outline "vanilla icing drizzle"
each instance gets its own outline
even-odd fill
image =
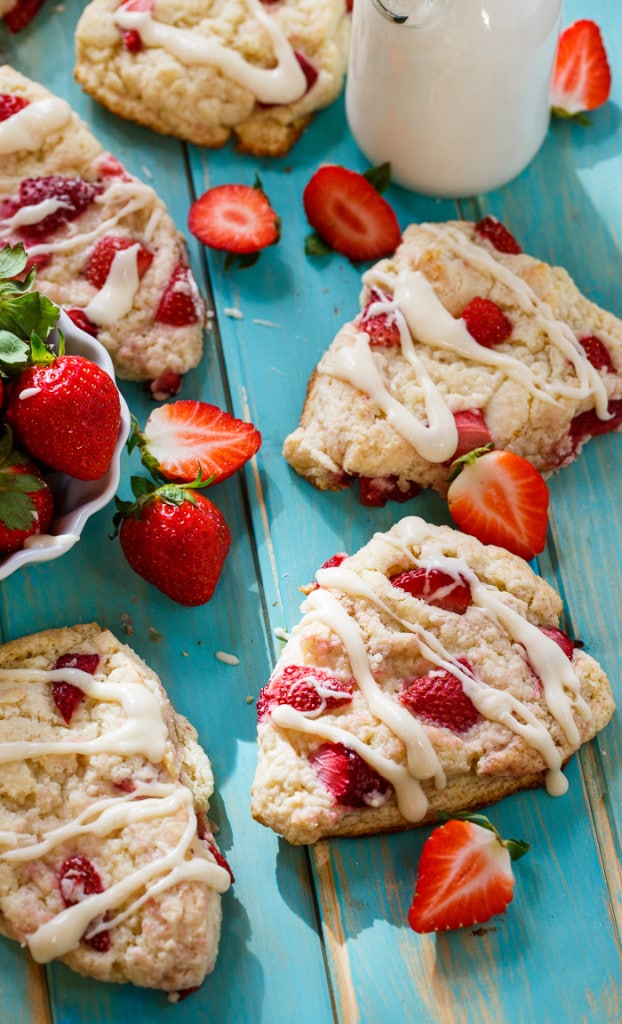
[[[71,821],[36,837],[0,831],[0,860],[11,863],[35,861],[60,845],[87,833],[106,836],[144,820],[163,820],[181,811],[187,820],[177,844],[163,856],[156,857],[100,893],[93,894],[59,912],[25,938],[34,960],[42,963],[61,956],[77,946],[92,921],[130,900],[129,905],[115,917],[90,927],[89,935],[112,928],[131,914],[148,899],[184,880],[201,881],[218,892],[225,892],[230,884],[230,875],[226,869],[200,855],[197,836],[197,821],[191,790],[180,782],[174,783],[138,783],[134,791],[97,800]],[[90,738],[78,730],[66,729],[66,738],[45,741],[27,740],[0,743],[0,765],[50,755],[140,754],[156,765],[164,758],[169,735],[158,697],[145,686],[126,677],[121,685],[110,684],[76,667],[52,670],[16,669],[0,670],[0,687],[21,681],[33,685],[49,685],[55,681],[64,681],[78,687],[92,700],[119,704],[121,714],[115,727]]]
[[[319,587],[308,596],[299,630],[314,622],[321,622],[339,638],[350,662],[352,673],[373,715],[404,743],[407,763],[398,765],[355,737],[348,729],[312,718],[309,714],[281,704],[270,711],[275,725],[342,743],[351,748],[393,785],[399,810],[408,821],[419,821],[425,814],[428,803],[420,782],[429,779],[441,790],[446,782],[439,759],[422,724],[392,696],[384,694],[374,679],[365,644],[356,621],[339,602],[339,592],[350,599],[362,598],[398,624],[401,629],[416,636],[420,652],[430,663],[455,675],[481,716],[507,728],[540,754],[546,765],[545,785],[549,794],[560,795],[567,790],[567,781],[562,772],[563,755],[544,722],[525,704],[509,692],[492,687],[476,677],[446,649],[438,636],[423,626],[403,619],[361,577],[343,565],[321,569],[315,574]],[[451,577],[468,581],[473,601],[496,626],[524,649],[527,659],[541,680],[545,705],[570,745],[577,746],[581,738],[574,715],[588,722],[592,714],[580,691],[580,682],[571,663],[558,644],[507,604],[493,587],[482,583],[463,558],[445,556],[425,521],[417,517],[405,517],[387,534],[376,534],[374,539],[392,546],[415,566],[440,569]],[[415,546],[421,551],[417,558],[412,552]]]
[[[30,102],[24,107],[0,123],[0,154],[7,155],[23,150],[34,151],[39,150],[49,133],[65,126],[72,117],[71,107],[65,100],[51,96]]]
[[[184,29],[157,21],[150,11],[126,10],[122,4],[114,13],[114,21],[121,29],[138,31],[144,46],[161,48],[175,57],[186,66],[214,66],[255,95],[258,101],[268,104],[286,104],[294,102],[303,96],[307,87],[305,76],[291,46],[276,20],[263,9],[259,0],[246,0],[249,11],[269,36],[276,64],[269,68],[251,64],[237,51],[224,45],[214,38],[208,38],[191,29]]]

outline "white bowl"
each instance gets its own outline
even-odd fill
[[[55,500],[55,516],[48,534],[42,535],[36,534],[27,539],[25,548],[0,558],[0,580],[27,565],[56,559],[71,549],[78,540],[89,517],[104,507],[113,499],[119,485],[121,456],[130,428],[130,413],[125,401],[120,394],[121,418],[119,434],[109,469],[103,477],[93,481],[81,481],[60,473],[46,473],[46,479],[52,489]],[[61,310],[58,325],[64,336],[66,353],[85,356],[103,369],[114,379],[115,375],[112,362],[108,353],[98,341],[77,327],[65,313]],[[57,331],[50,338],[55,342],[57,338]]]

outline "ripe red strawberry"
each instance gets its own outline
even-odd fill
[[[504,341],[511,335],[513,328],[511,321],[507,318],[500,307],[493,301],[476,295],[468,304],[462,312],[462,317],[470,334],[481,345],[488,348],[494,347]]]
[[[133,54],[141,51],[143,47],[143,41],[138,30],[134,29],[120,29],[124,48]],[[124,11],[130,11],[139,12],[143,11],[150,12],[154,9],[154,0],[127,0],[121,6]]]
[[[405,591],[413,596],[421,599],[433,606],[459,614],[464,614],[471,602],[471,590],[468,581],[461,575],[453,576],[438,568],[418,567],[391,577],[391,583],[396,587]]]
[[[114,257],[117,252],[125,250],[136,244],[141,245],[137,254],[137,269],[139,277],[142,277],[153,261],[153,254],[141,244],[126,236],[119,236],[105,235],[97,241],[89,257],[83,276],[95,287],[99,289],[103,287],[108,276]]]
[[[17,2],[4,16],[4,20],[7,27],[11,33],[16,33],[20,31],[28,25],[39,11],[43,4],[44,0],[17,0]]]
[[[403,503],[419,494],[421,488],[415,483],[411,483],[403,488],[399,485],[398,477],[393,476],[387,477],[359,478],[359,501],[363,506],[372,507],[383,507],[389,500]]]
[[[525,841],[503,840],[484,815],[471,815],[461,819],[453,819],[434,829],[424,844],[419,863],[415,893],[408,917],[410,926],[419,933],[448,930],[484,923],[496,914],[503,913],[513,898],[515,881],[511,863],[525,854],[529,848]]]
[[[59,874],[59,885],[65,906],[70,907],[80,902],[89,896],[103,892],[104,888],[100,875],[87,857],[80,855],[75,855],[66,859],[61,866]],[[88,936],[89,928],[81,940],[98,952],[107,952],[110,947],[110,935],[108,931],[101,931],[90,937]],[[90,928],[99,921],[96,918],[88,927]]]
[[[294,54],[304,74],[307,85],[306,92],[309,92],[313,87],[318,78],[319,73],[316,68],[302,52],[295,50]]]
[[[191,205],[188,217],[188,227],[191,233],[208,247],[238,255],[253,255],[265,248],[278,242],[280,235],[280,219],[272,207],[268,198],[260,185],[226,184],[209,189]]]
[[[590,437],[599,436],[619,429],[622,424],[622,399],[615,399],[609,402],[608,411],[610,415],[608,419],[600,419],[594,410],[589,410],[579,414],[572,420],[569,433],[575,449]]]
[[[26,237],[40,241],[42,237],[50,235],[63,224],[74,220],[84,212],[102,190],[102,186],[95,182],[86,181],[80,178],[71,178],[57,175],[36,178],[26,178],[21,181],[17,197],[4,200],[0,205],[0,217],[9,218],[22,208],[36,205],[50,199],[58,200],[62,205],[39,221],[28,225],[27,229],[19,232]]]
[[[66,313],[77,327],[92,336],[96,338],[99,332],[98,326],[91,322],[82,309],[78,308],[64,308]]]
[[[80,688],[63,680],[55,680],[52,685],[52,696],[55,704],[64,720],[68,725],[75,710],[85,695]],[[100,659],[99,655],[84,653],[69,653],[59,656],[53,666],[54,670],[66,668],[75,668],[93,675],[97,669]]]
[[[599,370],[603,369],[607,372],[613,373],[617,372],[609,351],[604,342],[596,336],[591,335],[580,339],[579,343],[584,350],[588,360],[595,369]]]
[[[458,472],[450,484],[447,496],[449,512],[460,529],[485,543],[499,545],[527,560],[544,550],[547,529],[549,492],[546,483],[532,464],[514,453],[500,450],[478,449],[453,463]]]
[[[115,523],[119,530],[121,547],[128,562],[135,572],[179,604],[186,606],[196,606],[208,602],[213,595],[230,547],[230,533],[223,515],[210,500],[188,487],[169,483],[157,488],[144,478],[132,478],[136,502],[123,502],[118,499]]]
[[[390,784],[384,779],[353,750],[340,743],[327,742],[320,746],[310,755],[309,759],[324,786],[331,792],[337,803],[348,807],[377,806],[383,802],[391,788]]]
[[[153,398],[157,401],[164,401],[177,395],[181,389],[182,379],[182,375],[170,369],[164,371],[154,380],[150,382],[149,389]]]
[[[446,728],[458,734],[466,732],[479,721],[479,713],[466,693],[459,678],[455,675],[442,668],[435,668],[424,676],[408,682],[407,686],[399,695],[399,701],[413,713],[435,725]],[[466,660],[460,659],[462,666],[470,673],[470,666]]]
[[[522,249],[514,237],[502,223],[495,217],[488,215],[476,223],[475,227],[477,232],[492,245],[499,252],[510,254],[520,254]]]
[[[359,319],[359,328],[369,334],[369,342],[372,347],[378,347],[391,348],[400,346],[400,334],[396,317],[391,313],[370,313],[371,307],[376,303],[382,301],[388,301],[389,297],[383,294],[373,290],[367,303]]]
[[[321,564],[320,569],[338,567],[349,556],[344,552],[338,552]],[[305,593],[309,593],[319,588],[319,584],[314,581],[303,588]]]
[[[274,706],[286,704],[302,712],[314,712],[326,708],[335,708],[351,702],[353,687],[352,681],[345,682],[328,672],[319,668],[291,664],[286,666],[261,690],[257,703],[258,722],[267,717]]]
[[[203,317],[203,305],[195,282],[189,267],[180,263],[174,269],[160,300],[155,316],[155,320],[176,327],[189,326],[198,322]]]
[[[601,33],[595,22],[583,18],[564,30],[559,39],[551,90],[550,101],[554,112],[563,116],[572,116],[599,107],[609,99],[611,85],[611,73]]]
[[[214,483],[224,480],[233,474],[255,454],[261,443],[261,433],[250,423],[236,418],[214,405],[195,400],[180,400],[153,409],[142,433],[137,435],[144,463],[168,480],[189,483],[195,480],[200,472],[204,481],[212,478]]]
[[[392,253],[399,243],[401,234],[398,222],[393,210],[367,177],[341,166],[329,164],[319,168],[305,187],[303,194],[304,211],[311,226],[329,247],[355,261],[378,259]]]
[[[569,659],[572,660],[575,648],[581,645],[575,642],[565,633],[557,627],[553,626],[540,626],[540,631],[557,643]]]
[[[109,467],[117,441],[120,423],[120,398],[116,385],[108,374],[89,359],[76,355],[58,355],[48,363],[31,365],[21,373],[11,391],[6,411],[6,417],[20,443],[32,457],[44,465],[82,480],[95,480],[103,476]]]
[[[54,510],[54,500],[51,490],[43,478],[39,467],[26,456],[13,449],[11,431],[7,430],[0,443],[0,554],[4,555],[22,549],[27,538],[39,533],[47,533],[52,522]]]
[[[454,417],[458,433],[458,445],[453,457],[452,461],[477,448],[483,448],[492,442],[492,436],[487,426],[481,409],[471,409],[455,412]]]
[[[29,101],[24,97],[13,94],[0,94],[0,121],[4,121],[28,105]]]

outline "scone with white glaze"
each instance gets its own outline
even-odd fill
[[[293,468],[318,488],[336,490],[358,479],[362,502],[381,505],[385,499],[403,500],[430,486],[445,494],[452,459],[488,442],[526,457],[545,476],[572,462],[588,439],[622,425],[622,321],[582,296],[566,271],[525,254],[500,223],[489,217],[481,221],[410,225],[394,256],[381,261],[364,273],[359,314],[341,329],[311,376],[299,426],[284,441],[284,455]]]
[[[341,91],[347,64],[351,15],[347,0],[283,0],[279,4],[250,0],[126,0],[90,0],[77,24],[75,77],[86,92],[117,115],[201,146],[218,148],[234,137],[240,150],[259,156],[281,156],[288,152],[317,111],[334,101]]]
[[[561,599],[522,559],[444,526],[431,526],[418,517],[406,517],[351,556],[337,555],[319,570],[302,606],[303,617],[293,629],[271,677],[258,698],[258,762],[252,789],[252,815],[294,844],[309,844],[326,837],[360,835],[408,828],[434,821],[439,814],[481,808],[517,791],[545,785],[552,796],[561,796],[568,786],[562,768],[579,747],[605,726],[615,710],[610,685],[602,667],[560,629]]]
[[[63,308],[78,325],[96,337],[111,354],[119,378],[149,382],[157,398],[178,392],[182,376],[199,363],[202,353],[205,306],[188,263],[185,242],[154,189],[126,171],[116,158],[106,152],[67,102],[5,65],[0,68],[0,92],[4,117],[0,124],[0,244],[22,242],[37,270],[37,287]]]
[[[210,764],[190,723],[174,711],[158,677],[131,649],[94,623],[42,632],[0,645],[0,932],[26,946],[38,963],[57,958],[79,973],[104,981],[125,982],[169,992],[172,997],[200,985],[216,961],[221,924],[221,894],[228,889],[232,877],[215,843],[207,816],[214,783]]]

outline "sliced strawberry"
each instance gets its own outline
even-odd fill
[[[572,420],[569,433],[575,448],[589,438],[597,436],[618,430],[622,424],[622,399],[615,399],[608,404],[609,419],[600,419],[594,410],[589,410],[579,414]]]
[[[550,98],[551,106],[556,113],[571,116],[596,108],[608,101],[611,88],[611,73],[600,29],[594,21],[584,19],[576,22],[562,32],[558,44]]]
[[[510,254],[519,254],[523,251],[514,237],[504,225],[495,217],[488,215],[477,222],[475,226],[476,230],[481,237],[485,239],[499,252]]]
[[[11,33],[16,33],[20,31],[28,25],[39,11],[43,4],[44,0],[17,0],[16,4],[4,15],[4,20],[7,27]]]
[[[286,666],[261,690],[257,703],[257,713],[258,721],[264,720],[275,706],[286,704],[301,712],[319,712],[325,709],[339,707],[351,702],[353,689],[352,681],[345,682],[329,672],[316,667],[290,664]]]
[[[369,507],[383,507],[389,500],[403,503],[419,494],[420,490],[419,485],[413,482],[404,488],[399,485],[399,479],[394,476],[369,478],[365,477],[359,477],[359,500],[362,505]]]
[[[399,328],[395,314],[390,312],[373,314],[369,312],[375,303],[390,301],[390,297],[373,289],[370,297],[358,320],[358,326],[369,334],[369,342],[372,347],[381,347],[388,348],[399,347],[401,342]]]
[[[481,409],[471,409],[455,412],[454,417],[458,433],[458,444],[452,460],[459,458],[477,448],[482,448],[490,444],[493,439],[487,426]]]
[[[609,351],[604,342],[596,336],[592,335],[580,339],[579,343],[584,350],[588,360],[595,369],[599,370],[603,369],[607,372],[613,373],[617,372]]]
[[[202,303],[193,277],[189,267],[179,262],[175,267],[162,295],[155,316],[155,320],[175,327],[190,326],[198,322],[203,314]]]
[[[325,243],[332,249],[355,261],[378,259],[392,253],[400,241],[400,228],[393,209],[365,176],[338,165],[324,165],[312,176],[303,193],[303,205],[309,223]]]
[[[513,328],[512,323],[494,301],[477,296],[468,303],[462,313],[462,317],[470,334],[481,345],[488,348],[494,347],[506,340],[511,335]]]
[[[4,121],[18,112],[30,103],[26,98],[12,94],[0,94],[0,121]]]
[[[572,660],[574,654],[575,648],[579,645],[565,633],[557,627],[553,626],[540,626],[540,631],[545,635],[556,642],[570,660]]]
[[[191,233],[208,247],[240,255],[253,254],[268,246],[275,244],[280,239],[280,219],[271,206],[267,196],[259,185],[249,186],[241,184],[227,184],[211,188],[192,204],[188,217],[188,227]]]
[[[464,614],[471,602],[471,590],[468,581],[461,575],[454,576],[438,568],[429,568],[420,566],[394,576],[390,580],[392,585],[420,599],[433,606],[459,614]]]
[[[118,236],[106,235],[98,240],[90,254],[83,276],[95,287],[101,289],[106,282],[114,258],[117,252],[123,251],[138,243],[140,247],[137,253],[137,270],[139,278],[143,276],[153,261],[153,254],[141,244],[126,236]]]
[[[26,179],[21,180],[18,197],[4,200],[0,206],[0,217],[9,218],[22,208],[38,205],[47,200],[56,200],[59,204],[58,208],[40,220],[30,224],[22,234],[30,239],[39,239],[56,231],[61,225],[72,221],[82,214],[102,191],[102,185],[79,178],[71,178],[58,175]]]
[[[307,84],[307,92],[311,90],[318,78],[318,72],[315,67],[303,53],[295,50],[294,54],[304,74]]]
[[[75,710],[85,695],[80,688],[63,680],[57,680],[52,683],[52,695],[54,702],[65,722],[69,724]],[[53,666],[54,670],[66,668],[75,668],[90,674],[95,674],[101,658],[98,654],[76,653],[70,653],[59,656]]]
[[[487,819],[480,815],[473,815],[470,820],[453,819],[434,829],[424,844],[419,863],[415,893],[408,917],[410,926],[417,932],[422,933],[467,927],[488,921],[492,916],[504,912],[513,898],[515,881],[511,862],[527,852],[528,846],[523,841],[503,840]]]
[[[354,751],[343,744],[327,742],[321,745],[310,755],[309,760],[324,786],[331,792],[337,803],[349,807],[376,806],[384,803],[391,789],[390,785]]]
[[[250,459],[260,447],[261,435],[253,424],[236,418],[229,413],[209,403],[187,399],[162,405],[151,412],[139,442],[144,456],[156,462],[158,471],[165,479],[189,483],[197,478],[199,470],[204,480],[219,482],[229,477]]]
[[[407,682],[406,687],[399,695],[398,700],[414,714],[435,725],[448,729],[457,734],[462,734],[472,728],[480,719],[479,713],[466,693],[459,678],[443,668],[435,668],[422,677]],[[472,671],[468,662],[464,659],[459,661],[468,673]]]
[[[450,484],[447,496],[449,511],[460,529],[485,543],[498,545],[526,559],[530,559],[543,550],[546,540],[549,493],[545,482],[533,465],[513,452],[479,449],[453,463],[459,471]]]

